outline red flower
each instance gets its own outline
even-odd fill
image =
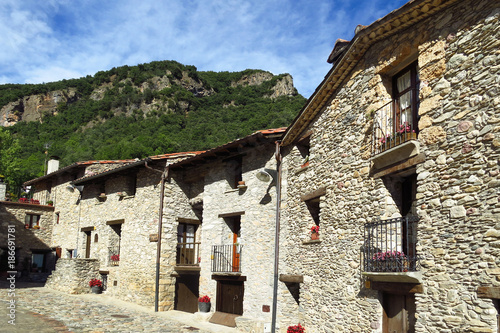
[[[314,233],[319,233],[319,226],[316,225],[316,226],[311,227],[311,232]]]
[[[208,303],[210,302],[210,297],[206,295],[204,296],[199,298],[198,300],[199,302]]]
[[[96,286],[101,287],[102,287],[102,281],[98,279],[91,279],[89,282],[89,286],[92,287]]]
[[[290,326],[287,329],[287,333],[305,333],[305,329],[299,323],[298,325]]]

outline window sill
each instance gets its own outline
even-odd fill
[[[298,168],[295,169],[295,174],[298,174],[307,170],[311,167],[310,166],[309,164],[305,166],[302,166]]]
[[[318,244],[322,242],[320,239],[316,240],[314,240],[308,239],[310,240],[306,240],[302,242],[303,245],[316,244]]]

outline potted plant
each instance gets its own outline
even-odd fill
[[[47,202],[48,207],[49,206],[53,206],[53,202],[54,201],[50,200],[48,201]]]
[[[374,272],[408,272],[409,262],[407,256],[403,252],[397,251],[386,251],[384,252],[379,252],[375,253],[372,259],[373,267]]]
[[[199,311],[202,312],[209,312],[211,307],[210,298],[210,297],[206,295],[202,297],[201,297],[198,299],[199,303]]]
[[[120,256],[119,254],[113,254],[110,258],[112,265],[113,265],[117,266],[119,264]]]
[[[304,327],[301,326],[300,323],[297,325],[289,326],[287,329],[287,333],[305,333],[305,331]]]
[[[311,240],[318,240],[319,238],[319,227],[320,226],[316,225],[312,227],[311,228]]]
[[[40,226],[39,225],[35,225],[34,227],[33,225],[33,229],[40,229]]]
[[[99,294],[103,293],[102,292],[102,289],[103,285],[101,280],[97,279],[92,279],[89,281],[89,285],[91,288],[92,293]]]

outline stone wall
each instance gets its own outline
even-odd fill
[[[242,161],[242,178],[245,183],[246,187],[233,189],[228,181],[229,161],[219,161],[207,165],[208,172],[205,178],[205,183],[203,195],[203,214],[201,256],[200,295],[207,295],[212,298],[212,311],[215,311],[217,281],[212,278],[211,265],[212,265],[211,250],[213,245],[233,244],[233,234],[228,224],[221,215],[236,213],[241,213],[241,236],[238,241],[241,246],[241,276],[247,277],[244,284],[243,317],[250,320],[252,324],[244,324],[250,327],[262,327],[264,323],[271,323],[271,313],[263,310],[265,306],[272,307],[275,218],[276,196],[276,187],[268,182],[261,182],[255,175],[263,168],[276,170],[276,162],[274,158],[274,144],[268,143],[246,151]]]
[[[498,90],[500,58],[498,52],[500,8],[492,1],[462,1],[401,32],[373,45],[367,52],[333,96],[329,104],[304,132],[312,131],[309,167],[300,168],[303,158],[296,147],[285,147],[284,184],[281,273],[303,275],[305,281],[300,284],[300,297],[298,303],[283,283],[280,293],[281,332],[289,325],[301,322],[309,332],[381,332],[382,310],[377,292],[366,288],[361,273],[361,251],[363,244],[363,227],[366,222],[398,216],[397,204],[390,194],[391,185],[370,175],[371,112],[390,100],[389,78],[407,64],[417,60],[420,79],[419,135],[418,140],[426,161],[417,165],[417,199],[415,207],[420,219],[417,251],[422,260],[423,292],[416,294],[416,332],[492,332],[496,330],[496,310],[491,299],[478,298],[476,291],[480,285],[500,286],[500,240],[499,165],[500,127]],[[302,197],[323,187],[327,188],[320,200],[320,242],[308,242],[308,230],[314,224]]]
[[[16,270],[25,273],[31,272],[32,256],[33,251],[47,254],[45,271],[49,271],[53,269],[54,261],[54,254],[50,245],[53,223],[53,214],[54,208],[44,205],[28,204],[4,201],[0,203],[0,248],[6,248],[8,235],[7,231],[7,227],[11,225],[15,226],[15,245],[17,250],[16,265]],[[40,229],[29,228],[25,229],[25,219],[27,214],[40,215],[39,225]]]
[[[56,269],[48,279],[45,285],[46,287],[71,294],[90,293],[89,283],[91,279],[100,279],[102,282],[102,278],[99,272],[99,263],[97,259],[74,259],[60,258],[57,262]]]

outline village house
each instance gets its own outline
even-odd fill
[[[283,135],[285,128],[263,130],[190,158],[180,161],[168,166],[173,180],[185,189],[190,188],[190,203],[197,212],[198,220],[182,215],[172,215],[171,222],[177,225],[179,243],[177,249],[182,249],[172,273],[176,278],[176,301],[178,306],[189,299],[193,300],[192,306],[196,312],[196,299],[191,291],[198,290],[200,296],[208,295],[212,301],[211,314],[208,315],[211,322],[235,327],[244,331],[262,332],[270,325],[273,288],[274,241],[276,208],[276,141]],[[179,262],[185,255],[188,263],[199,261],[195,267]],[[196,253],[194,259],[189,259],[189,251]],[[196,244],[187,249],[189,242]]]
[[[500,183],[499,173],[500,121],[499,109],[500,57],[500,2],[488,0],[425,0],[411,1],[368,26],[358,26],[352,41],[338,40],[328,60],[333,66],[283,137],[283,197],[281,216],[279,324],[283,333],[289,325],[301,324],[309,332],[499,332],[500,266]],[[310,234],[317,225],[320,232]]]
[[[66,222],[71,220],[72,206],[66,204],[70,200],[71,195],[67,192],[66,187],[70,181],[85,174],[86,170],[90,172],[103,170],[131,162],[131,160],[117,161],[92,161],[78,162],[59,170],[59,162],[56,158],[48,161],[47,175],[38,178],[25,183],[27,193],[17,201],[7,201],[5,197],[1,197],[0,206],[2,246],[7,245],[8,229],[9,224],[15,226],[16,270],[21,278],[44,282],[55,267],[56,260],[62,256],[72,257],[74,246],[68,247],[63,250],[61,241],[52,236],[58,232],[60,222]],[[6,272],[6,248],[4,247],[1,258],[2,266],[0,271]],[[71,230],[67,229],[63,238],[71,238],[68,234]],[[56,209],[55,204],[57,202],[62,209]],[[74,230],[74,236],[76,240],[76,234]]]

